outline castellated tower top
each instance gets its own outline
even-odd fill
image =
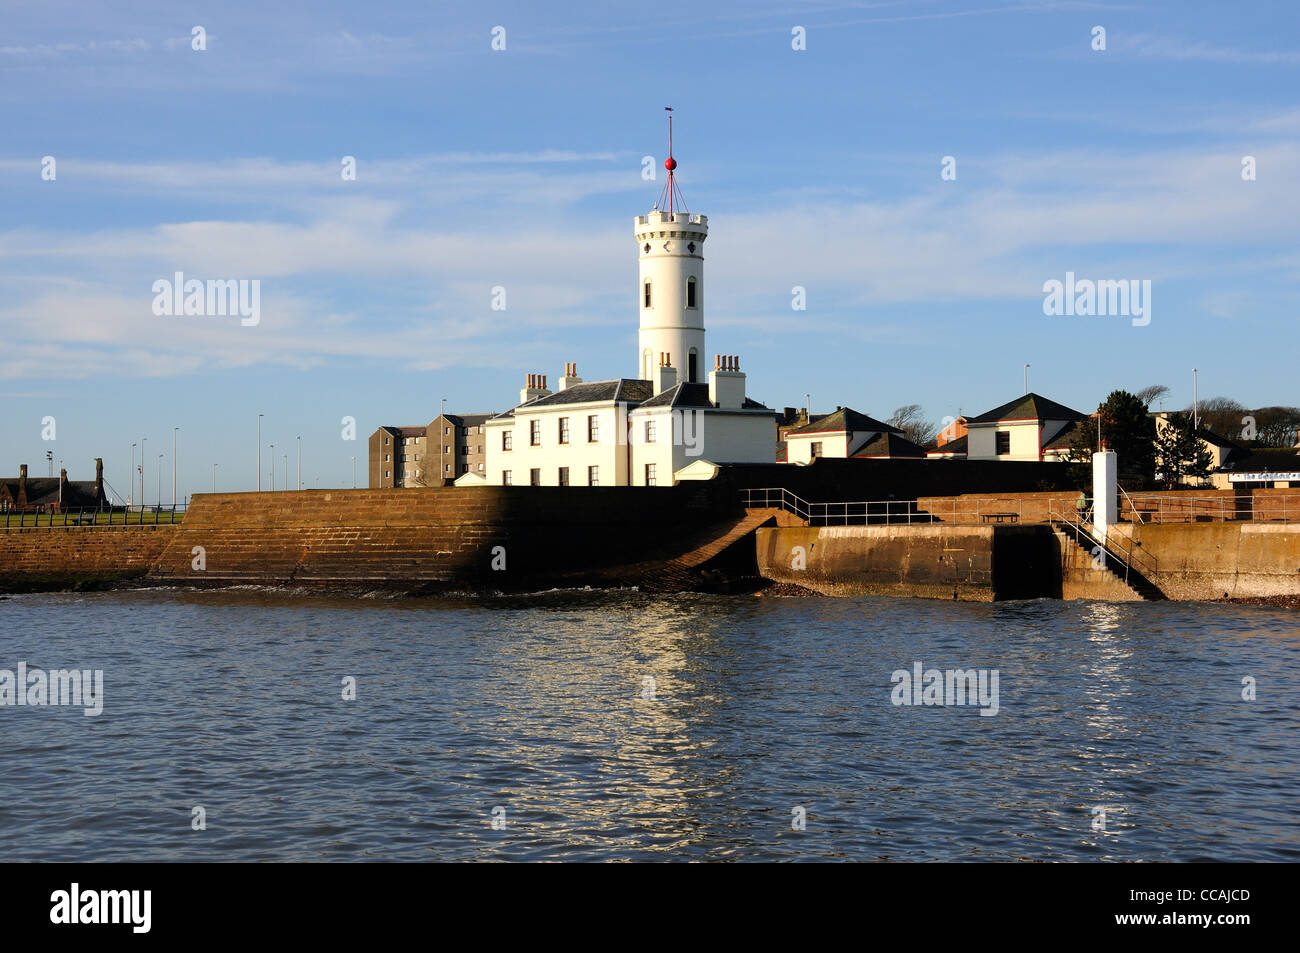
[[[671,139],[672,116],[669,108],[670,149],[665,165],[669,177],[653,212],[635,217],[634,231],[638,247],[639,276],[638,297],[639,317],[637,377],[651,381],[662,354],[671,354],[674,366],[680,371],[679,382],[702,383],[705,354],[703,246],[708,234],[707,217],[687,210],[675,181],[676,159],[672,156]]]

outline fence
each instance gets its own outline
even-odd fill
[[[963,523],[1018,523],[1024,518],[1024,502],[1014,498],[966,501],[954,498],[938,506],[931,500],[923,510],[912,500],[891,500],[827,503],[810,503],[785,488],[756,488],[741,490],[742,504],[749,508],[780,508],[792,513],[812,526],[891,524]]]
[[[842,525],[944,523],[1047,523],[1063,514],[1079,515],[1076,507],[1077,495],[1056,497],[1036,494],[998,496],[925,498],[923,505],[913,500],[893,500],[829,503],[809,503],[784,487],[741,490],[741,500],[746,507],[782,508],[814,526]],[[1119,520],[1143,524],[1229,520],[1300,522],[1300,493],[1291,499],[1288,495],[1203,497],[1168,494],[1139,494],[1131,496],[1121,489],[1118,512]]]
[[[36,527],[49,528],[70,528],[82,526],[112,526],[116,527],[164,525],[183,521],[186,504],[174,504],[169,506],[139,507],[102,507],[68,508],[60,511],[38,512],[22,512],[10,510],[0,513],[3,529]]]

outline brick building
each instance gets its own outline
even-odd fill
[[[483,473],[485,468],[485,444],[484,425],[491,414],[447,415],[439,416],[425,426],[384,426],[375,431],[369,439],[369,488],[446,486],[465,473]]]
[[[108,505],[103,488],[103,458],[96,458],[96,478],[92,481],[68,481],[66,469],[61,469],[59,477],[28,477],[28,464],[21,464],[18,477],[0,477],[0,512],[61,512],[72,509],[95,508]]]

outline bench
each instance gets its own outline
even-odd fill
[[[1008,522],[1017,523],[1019,520],[1019,514],[1014,512],[1003,512],[999,513],[990,513],[982,514],[981,519],[983,523],[995,522],[999,523]]]

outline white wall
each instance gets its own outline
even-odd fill
[[[848,435],[842,432],[831,432],[819,434],[797,435],[787,434],[787,463],[808,464],[812,459],[812,444],[819,441],[822,445],[821,455],[825,457],[844,458],[848,456]]]
[[[1038,421],[968,425],[968,459],[1015,460],[1039,461],[1040,435]],[[1010,432],[1010,453],[1001,455],[996,453],[996,435],[998,431]]]
[[[529,485],[531,468],[541,469],[541,486],[559,486],[559,467],[569,467],[570,485],[588,485],[588,466],[598,466],[600,486],[626,484],[627,448],[620,444],[619,430],[625,418],[612,403],[574,405],[521,412],[517,410],[511,423],[489,422],[487,438],[487,480],[492,486],[504,483],[503,470],[511,470],[515,485]],[[599,419],[599,442],[589,443],[587,437],[587,419],[593,414]],[[559,421],[562,416],[569,418],[570,432],[568,445],[559,444]],[[541,422],[541,441],[539,446],[530,446],[530,423],[533,419]],[[503,452],[501,434],[508,429],[513,435],[513,450]]]

